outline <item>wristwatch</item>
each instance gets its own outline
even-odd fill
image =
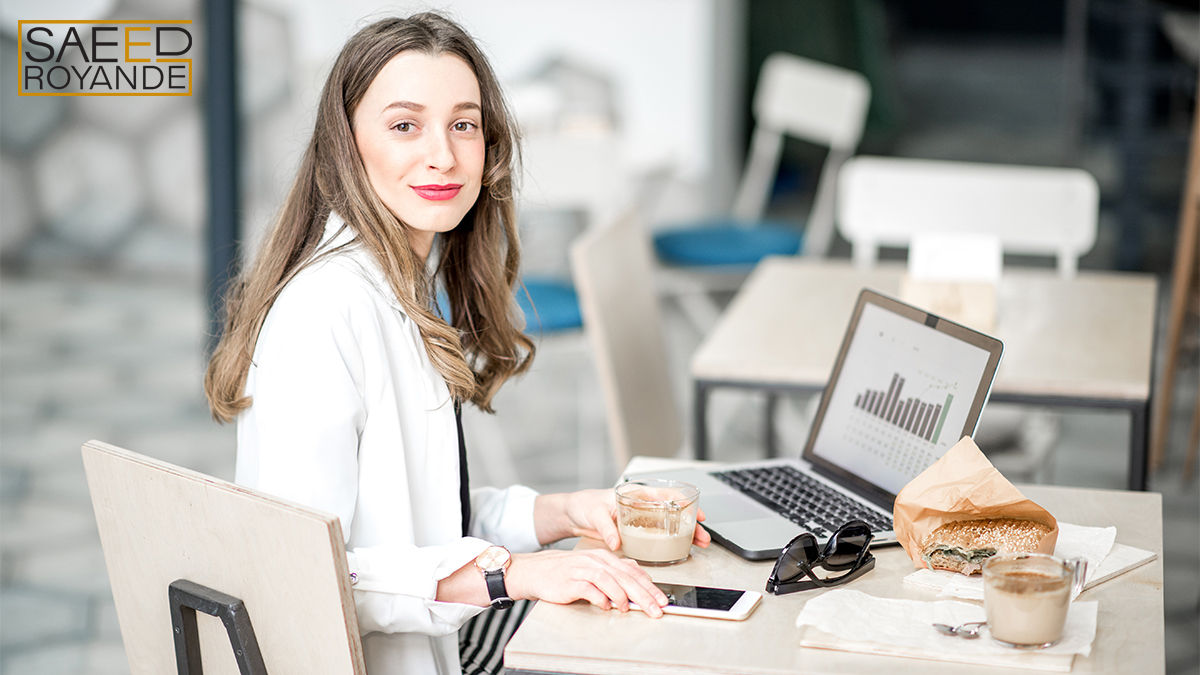
[[[508,595],[505,584],[505,573],[511,562],[511,553],[505,548],[501,546],[490,546],[477,556],[475,560],[475,566],[482,572],[491,600],[491,608],[498,610],[503,610],[512,607],[514,602]]]

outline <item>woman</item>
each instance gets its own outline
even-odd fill
[[[467,401],[489,412],[492,397],[507,378],[527,370],[533,351],[512,298],[520,258],[513,204],[514,132],[495,77],[478,47],[456,24],[432,13],[383,20],[362,29],[343,48],[323,89],[313,133],[293,188],[253,267],[243,276],[228,301],[226,330],[206,372],[206,391],[215,418],[238,423],[237,482],[338,515],[342,524],[369,673],[455,673],[460,669],[455,633],[463,623],[489,605],[500,609],[524,598],[563,603],[584,599],[599,607],[627,611],[632,600],[656,618],[667,600],[638,566],[607,551],[536,551],[548,543],[571,536],[596,536],[614,550],[620,545],[611,490],[540,496],[525,487],[467,489],[456,406]],[[439,287],[448,297],[449,317],[438,317],[433,299]],[[709,536],[697,527],[696,543],[707,546]]]

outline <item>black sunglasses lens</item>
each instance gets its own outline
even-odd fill
[[[834,586],[854,580],[874,567],[874,559],[867,550],[873,536],[867,523],[855,520],[845,524],[832,535],[824,547],[820,547],[814,534],[803,532],[785,546],[768,580],[766,591],[780,595],[813,588]],[[825,572],[819,575],[815,568],[824,568]],[[796,581],[801,575],[808,579]]]
[[[832,569],[841,569],[854,564],[858,559],[873,537],[869,527],[865,523],[855,522],[842,527],[829,541],[826,547],[825,564]]]
[[[785,548],[775,566],[775,577],[782,582],[799,575],[803,566],[808,566],[818,559],[820,554],[816,537],[810,533],[803,533],[792,540]]]

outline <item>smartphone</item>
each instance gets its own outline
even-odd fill
[[[746,619],[761,600],[763,594],[758,592],[675,584],[654,583],[667,596],[669,604],[663,608],[664,613],[700,617],[740,621]],[[636,604],[631,603],[630,608],[641,610]]]

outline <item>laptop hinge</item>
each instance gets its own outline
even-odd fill
[[[865,500],[890,513],[893,511],[895,497],[867,483],[853,480],[838,472],[829,469],[815,462],[810,462],[810,469]]]

